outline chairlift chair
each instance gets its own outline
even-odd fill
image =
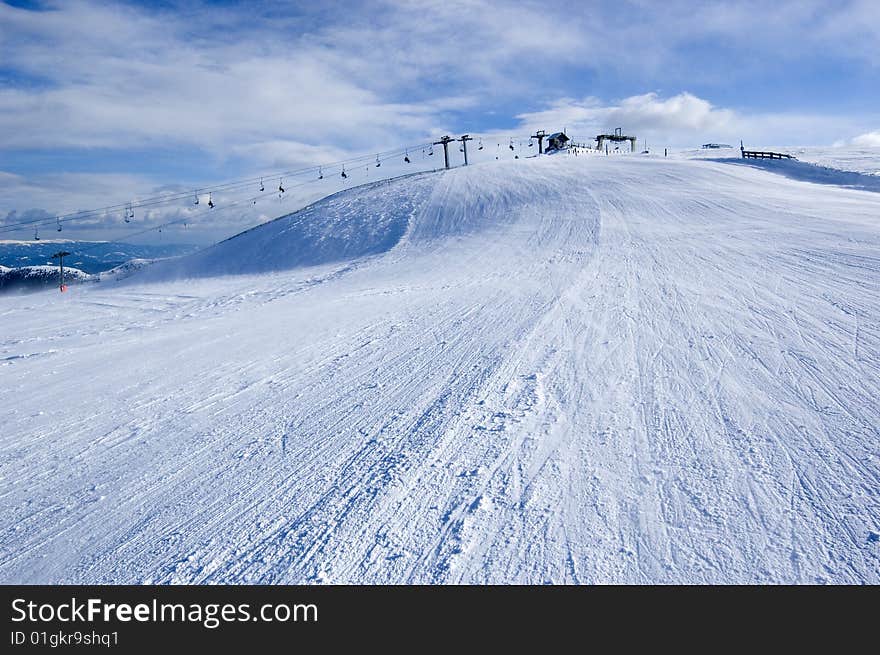
[[[213,209],[215,205],[214,204],[212,199],[212,195],[213,194],[209,193],[209,197],[208,204],[209,208]]]

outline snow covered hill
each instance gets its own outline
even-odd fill
[[[880,582],[880,194],[801,181],[754,168],[709,161],[562,155],[480,165],[353,189],[184,259],[146,268],[125,280],[0,301],[0,496],[0,582],[577,582]]]
[[[57,266],[44,265],[11,268],[0,265],[0,294],[30,292],[52,288],[58,288],[59,282],[59,271]],[[65,284],[72,285],[92,280],[94,276],[72,267],[66,267],[65,272]]]

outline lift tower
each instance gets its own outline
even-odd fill
[[[448,144],[455,140],[448,136],[443,136],[438,142],[434,142],[434,145],[442,145],[444,148],[444,152],[445,168],[448,169],[450,168],[449,162],[448,151]]]
[[[52,259],[59,259],[59,288],[61,292],[66,291],[66,286],[64,283],[63,257],[70,255],[70,253],[65,251],[60,251],[52,255]]]
[[[541,130],[536,132],[537,133],[530,138],[534,138],[538,140],[539,154],[543,154],[543,140],[546,136],[545,130]]]
[[[462,150],[464,154],[464,165],[466,166],[468,165],[467,150],[467,141],[474,139],[467,134],[465,134],[458,140],[462,142]]]

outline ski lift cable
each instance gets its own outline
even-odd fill
[[[185,227],[193,223],[193,219],[208,215],[215,215],[226,210],[239,206],[247,202],[254,202],[258,200],[265,200],[271,196],[263,194],[249,198],[241,199],[225,203],[219,208],[207,208],[186,217],[169,221],[159,224],[155,224],[143,229],[133,232],[126,232],[122,237],[115,239],[105,240],[87,247],[78,248],[73,252],[78,253],[87,252],[99,247],[105,246],[109,243],[122,243],[138,236],[156,231],[160,231],[164,228],[181,224]]]
[[[198,198],[198,192],[207,193],[211,191],[221,191],[228,192],[237,188],[242,188],[259,183],[266,177],[296,177],[301,175],[318,173],[321,168],[332,169],[346,164],[354,165],[372,160],[378,155],[366,154],[339,161],[249,178],[168,194],[143,198],[135,203],[121,203],[94,209],[65,213],[43,218],[17,222],[0,226],[0,232],[7,232],[21,227],[42,224],[50,224],[60,219],[64,222],[97,216],[119,210],[127,207],[140,208],[181,201],[186,198]],[[408,146],[378,153],[379,158],[388,158],[405,154],[408,150],[425,147],[430,144],[419,144],[414,146]]]
[[[180,224],[186,225],[190,225],[194,222],[194,218],[209,215],[215,215],[226,210],[254,201],[265,200],[272,196],[261,195],[222,204],[224,205],[210,209],[204,209],[195,214],[185,218],[177,219],[158,224],[133,232],[126,232],[124,236],[117,239],[113,239],[99,242],[92,245],[76,249],[74,253],[83,253],[99,247],[105,246],[109,243],[120,243],[141,235],[146,234],[172,226]]]
[[[258,183],[262,184],[263,178],[284,176],[295,177],[309,173],[315,173],[325,169],[341,168],[348,164],[351,170],[359,164],[372,160],[376,157],[384,159],[402,155],[407,156],[408,151],[427,148],[433,152],[432,143],[425,143],[382,152],[377,155],[367,154],[334,162],[245,179],[158,196],[147,197],[135,202],[120,203],[90,210],[83,210],[56,215],[48,217],[0,225],[0,233],[11,232],[27,226],[44,225],[59,221],[68,222],[91,218],[123,209],[131,212],[136,208],[145,208],[178,202],[187,198],[198,198],[198,192],[209,193],[213,191],[233,192]],[[513,141],[512,136],[505,137]]]
[[[78,248],[75,252],[80,253],[87,252],[98,247],[102,247],[112,243],[123,243],[123,238],[128,241],[132,238],[158,230],[161,233],[163,227],[181,224],[186,228],[188,223],[192,220],[191,216],[185,218],[167,222],[160,225],[154,225],[134,233],[126,233],[125,236],[114,240],[106,240],[84,248]],[[202,210],[197,216],[204,215],[211,213],[218,213],[235,207],[248,202],[253,202],[255,205],[257,200],[265,200],[271,196],[262,193],[261,195],[230,202],[225,204],[219,209]],[[288,188],[298,188],[316,182],[313,178]],[[414,174],[410,173],[405,175],[392,177],[387,180],[389,182],[395,179],[404,178]],[[37,231],[35,227],[35,236],[38,241]],[[302,208],[291,213],[298,213]],[[432,169],[435,172],[439,169]]]
[[[24,226],[49,224],[54,221],[68,222],[98,216],[118,210],[123,208],[129,215],[137,208],[153,207],[158,205],[174,203],[193,194],[197,200],[199,191],[221,190],[225,192],[231,192],[252,185],[257,178],[250,178],[240,181],[227,183],[169,195],[146,198],[136,202],[128,202],[92,210],[84,210],[44,218],[18,222],[0,226],[0,233],[14,231]],[[374,155],[364,155],[339,162],[340,170],[345,164],[362,163],[371,159]],[[409,147],[397,150],[379,153],[380,158],[384,156],[386,158],[408,152]],[[321,165],[289,172],[289,174],[297,176],[309,171],[321,170],[325,165]],[[431,147],[431,143],[415,146],[418,148]],[[333,169],[337,163],[326,166]]]
[[[227,191],[237,187],[246,187],[267,177],[294,177],[306,174],[319,172],[323,168],[333,168],[346,164],[354,164],[366,162],[375,158],[376,154],[366,154],[359,156],[326,164],[321,164],[299,169],[289,170],[253,178],[249,178],[201,188],[195,190],[204,193],[212,191]],[[140,207],[155,203],[172,202],[193,192],[189,191],[172,194],[145,198],[133,204],[134,207]],[[386,151],[379,153],[379,157],[383,159],[400,154],[404,154],[410,147]],[[106,210],[118,209],[121,205],[116,205],[92,210],[88,213]],[[59,216],[63,219],[67,217],[80,216],[85,212],[79,211]],[[424,147],[420,145],[414,147]]]
[[[214,216],[226,210],[257,201],[264,201],[274,197],[271,195],[262,194],[223,203],[218,207],[201,210],[184,218],[176,219],[159,224],[155,224],[135,232],[126,232],[124,236],[116,239],[102,241],[91,246],[76,249],[74,253],[80,253],[104,246],[109,243],[121,243],[141,235],[146,234],[172,226],[181,224],[185,225],[194,223],[194,219],[209,215]],[[316,183],[317,179],[311,179],[292,185],[288,185],[284,191],[288,191]]]
[[[215,215],[238,206],[257,201],[265,201],[273,197],[270,193],[258,195],[229,202],[213,209],[204,209],[192,215],[145,228],[135,232],[126,232],[124,236],[117,239],[106,240],[92,245],[76,249],[74,253],[82,253],[114,243],[122,243],[133,238],[172,226],[181,224],[185,225],[194,223],[193,218],[210,215]],[[316,183],[316,179],[302,181],[298,184],[288,186],[287,190],[299,188]],[[303,208],[289,213],[296,213]],[[400,177],[408,177],[411,173]]]

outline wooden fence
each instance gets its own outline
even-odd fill
[[[791,155],[782,153],[759,151],[752,151],[741,149],[742,158],[765,159],[797,159]]]

